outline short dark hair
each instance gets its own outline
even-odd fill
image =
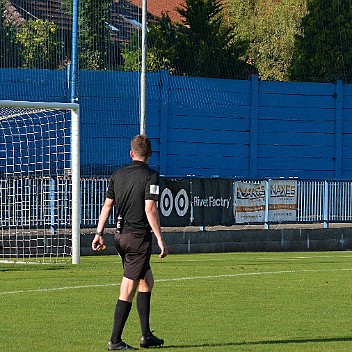
[[[150,139],[145,135],[137,135],[132,139],[131,144],[131,148],[134,153],[139,157],[145,158],[149,158],[152,154],[151,143]]]

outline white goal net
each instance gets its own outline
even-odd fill
[[[80,166],[79,149],[79,104],[63,103],[50,103],[7,101],[0,101],[0,226],[0,259],[4,261],[46,262],[61,261],[67,261],[72,257],[73,264],[78,264],[80,260],[80,180],[79,170]]]

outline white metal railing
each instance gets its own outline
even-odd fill
[[[97,222],[99,218],[100,211],[104,201],[106,191],[108,186],[109,180],[108,178],[102,178],[98,179],[94,178],[82,178],[81,181],[81,204],[82,208],[81,215],[81,226],[85,227],[96,226]],[[112,225],[114,217],[114,212],[108,221],[108,225]]]
[[[42,178],[26,177],[0,178],[0,209],[1,215],[0,222],[1,228],[22,227],[30,227],[35,226],[51,228],[72,225],[71,211],[72,197],[72,180],[68,176],[52,178],[48,177]],[[334,222],[352,222],[352,181],[297,180],[298,191],[297,202],[297,223],[310,222],[327,223]],[[80,182],[81,192],[81,204],[80,227],[95,227],[97,223],[108,185],[109,178],[81,178]],[[114,215],[109,220],[108,225],[113,225]]]
[[[324,197],[324,181],[315,181],[309,180],[305,181],[298,181],[298,193],[297,222],[322,222],[324,219],[323,215]]]

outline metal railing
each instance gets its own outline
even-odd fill
[[[62,226],[69,227],[72,221],[71,216],[72,185],[70,177],[45,178],[23,177],[0,179],[0,209],[1,213],[0,224],[2,228],[21,227],[42,227],[53,228]],[[297,180],[297,215],[295,223],[324,223],[326,228],[330,222],[345,223],[352,222],[352,181]],[[109,178],[81,178],[81,214],[80,219],[81,227],[95,227],[97,223],[108,185]],[[113,225],[114,219],[114,214],[112,214],[107,225]]]

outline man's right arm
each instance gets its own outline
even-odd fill
[[[102,235],[105,227],[105,225],[109,217],[115,203],[115,200],[110,198],[106,198],[100,214],[98,223],[96,231],[97,234],[95,236],[92,242],[92,249],[95,250],[100,250],[105,243]]]

